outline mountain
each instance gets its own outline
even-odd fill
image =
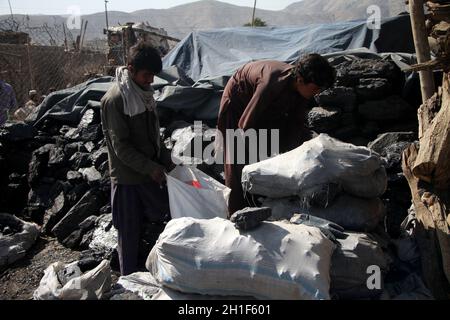
[[[147,22],[154,27],[163,28],[172,36],[180,39],[195,30],[215,28],[234,27],[241,26],[251,20],[252,7],[239,6],[212,0],[204,0],[166,9],[150,9],[135,11],[130,13],[115,11],[108,11],[109,26],[134,22]],[[404,0],[304,0],[292,4],[283,10],[276,11],[256,9],[256,16],[265,21],[269,26],[280,25],[305,25],[317,23],[324,23],[347,20],[362,19],[367,17],[366,8],[373,4],[380,6],[382,19],[396,15],[404,10]],[[15,19],[23,25],[29,25],[28,29],[34,41],[40,42],[40,37],[48,39],[50,34],[60,42],[63,38],[62,24],[68,19],[64,16],[46,15],[31,15],[28,20],[26,15],[15,15]],[[103,32],[105,25],[105,15],[103,11],[95,14],[84,15],[82,18],[88,21],[86,40],[104,37]],[[5,28],[4,20],[9,18],[8,14],[0,17],[0,30]],[[71,31],[74,39],[80,32],[76,29]]]
[[[397,15],[406,10],[405,0],[326,0],[305,0],[303,1],[297,2],[290,5],[282,11],[293,14],[302,14],[306,12],[322,12],[325,14],[331,15],[334,21],[345,21],[350,20],[363,19],[368,16],[367,9],[370,5],[375,5],[380,8],[381,18],[385,18]]]

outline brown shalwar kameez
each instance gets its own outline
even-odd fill
[[[294,88],[294,79],[291,74],[294,66],[278,61],[267,60],[248,63],[238,70],[228,82],[226,86],[222,97],[218,119],[218,128],[224,139],[224,154],[226,154],[226,129],[280,129],[280,152],[285,152],[294,149],[310,138],[310,134],[305,125],[305,113],[307,102]],[[249,205],[244,197],[241,182],[241,175],[244,165],[225,163],[224,167],[225,175],[225,184],[232,189],[228,205],[230,214]],[[248,153],[246,159],[248,165]]]

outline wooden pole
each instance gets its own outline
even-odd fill
[[[419,64],[427,62],[431,60],[430,49],[426,30],[424,8],[424,0],[409,0],[410,17],[417,59]],[[424,104],[435,92],[435,88],[433,74],[434,73],[430,70],[419,71],[421,86],[422,100]]]
[[[62,23],[64,38],[64,46],[66,53],[68,50],[68,46],[66,32],[65,25],[66,24]]]
[[[405,177],[410,187],[413,202],[418,222],[415,232],[415,236],[421,257],[422,273],[427,286],[432,292],[435,299],[449,299],[450,287],[448,280],[446,276],[449,272],[443,269],[444,265],[448,269],[448,248],[444,245],[446,255],[441,255],[440,250],[441,244],[445,244],[445,238],[448,243],[448,228],[440,235],[436,232],[438,228],[442,226],[442,217],[436,217],[439,223],[437,226],[434,220],[436,215],[429,211],[433,207],[427,203],[429,198],[427,191],[420,187],[419,179],[413,174],[412,169],[416,160],[419,151],[415,144],[411,144],[402,154],[402,169]]]
[[[14,23],[14,18],[12,9],[11,5],[10,0],[8,0],[9,7],[10,11],[11,18]]]
[[[84,30],[82,30],[81,40],[80,41],[80,51],[81,51],[83,46],[86,32],[88,21],[89,20],[86,20],[84,26]]]
[[[80,44],[81,46],[81,40],[83,31],[84,23],[84,19],[82,19],[81,22],[81,26],[80,33],[77,37],[77,51],[80,51],[81,49]]]
[[[420,179],[433,185],[433,187],[439,190],[448,190],[450,187],[450,164],[449,160],[450,156],[450,78],[444,74],[441,103],[440,109],[421,136],[420,141],[420,147],[416,161],[412,169],[415,176]],[[418,121],[425,127],[425,118]]]
[[[107,3],[110,1],[105,0],[105,12],[106,26],[106,30],[110,29],[109,28],[108,16]]]
[[[256,1],[257,0],[254,0],[254,4],[252,16],[252,21],[251,26],[254,27],[255,19],[256,2]]]
[[[36,89],[35,86],[33,73],[32,66],[30,50],[30,39],[28,39],[26,47],[27,49],[27,57],[29,70],[30,86],[30,90],[35,89]]]

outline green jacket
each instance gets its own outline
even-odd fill
[[[120,92],[118,84],[114,83],[101,100],[101,118],[102,126],[108,149],[110,174],[112,182],[122,184],[139,184],[146,183],[151,181],[150,175],[158,166],[170,164],[170,157],[169,152],[161,141],[159,131],[159,121],[156,111],[146,111],[140,114],[131,117],[123,113],[123,99]]]

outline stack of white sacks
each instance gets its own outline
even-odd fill
[[[342,298],[369,298],[380,294],[381,289],[374,288],[367,282],[378,266],[383,275],[387,270],[389,257],[384,254],[382,248],[386,246],[383,240],[371,233],[382,224],[385,214],[385,208],[380,197],[385,191],[387,186],[387,176],[381,157],[366,147],[344,143],[325,134],[321,134],[296,149],[267,160],[246,166],[242,174],[243,189],[254,197],[260,197],[263,206],[272,207],[272,219],[288,219],[295,213],[304,213],[331,221],[343,227],[348,235],[347,239],[337,239],[340,243],[333,256],[331,270],[332,292]]]
[[[258,228],[248,231],[238,230],[230,221],[218,216],[211,219],[211,213],[205,213],[206,220],[188,213],[169,222],[148,257],[146,266],[149,271],[119,278],[119,285],[145,299],[206,299],[210,298],[275,299],[331,299],[335,293],[342,298],[366,298],[380,292],[367,287],[370,266],[375,265],[386,272],[387,262],[379,243],[369,234],[380,222],[384,214],[384,208],[379,197],[386,189],[386,173],[379,157],[366,148],[346,144],[322,134],[294,150],[244,168],[242,178],[244,189],[251,194],[265,197],[262,204],[273,208],[273,221],[265,221]],[[318,228],[290,223],[288,219],[295,213],[308,213],[337,223],[346,229],[349,236],[337,245],[327,238]],[[187,188],[208,189],[207,185],[184,181]],[[211,189],[223,194],[227,199],[229,189],[219,188],[215,180]],[[186,168],[193,177],[197,174],[196,169]]]
[[[372,231],[382,219],[385,213],[383,204],[379,197],[385,192],[387,185],[387,175],[380,157],[367,148],[341,142],[325,134],[319,136],[305,143],[296,149],[267,160],[244,167],[242,175],[242,183],[245,191],[251,194],[264,196],[263,205],[273,208],[272,215],[273,219],[290,218],[294,212],[311,214],[334,222],[349,230],[358,231]]]

